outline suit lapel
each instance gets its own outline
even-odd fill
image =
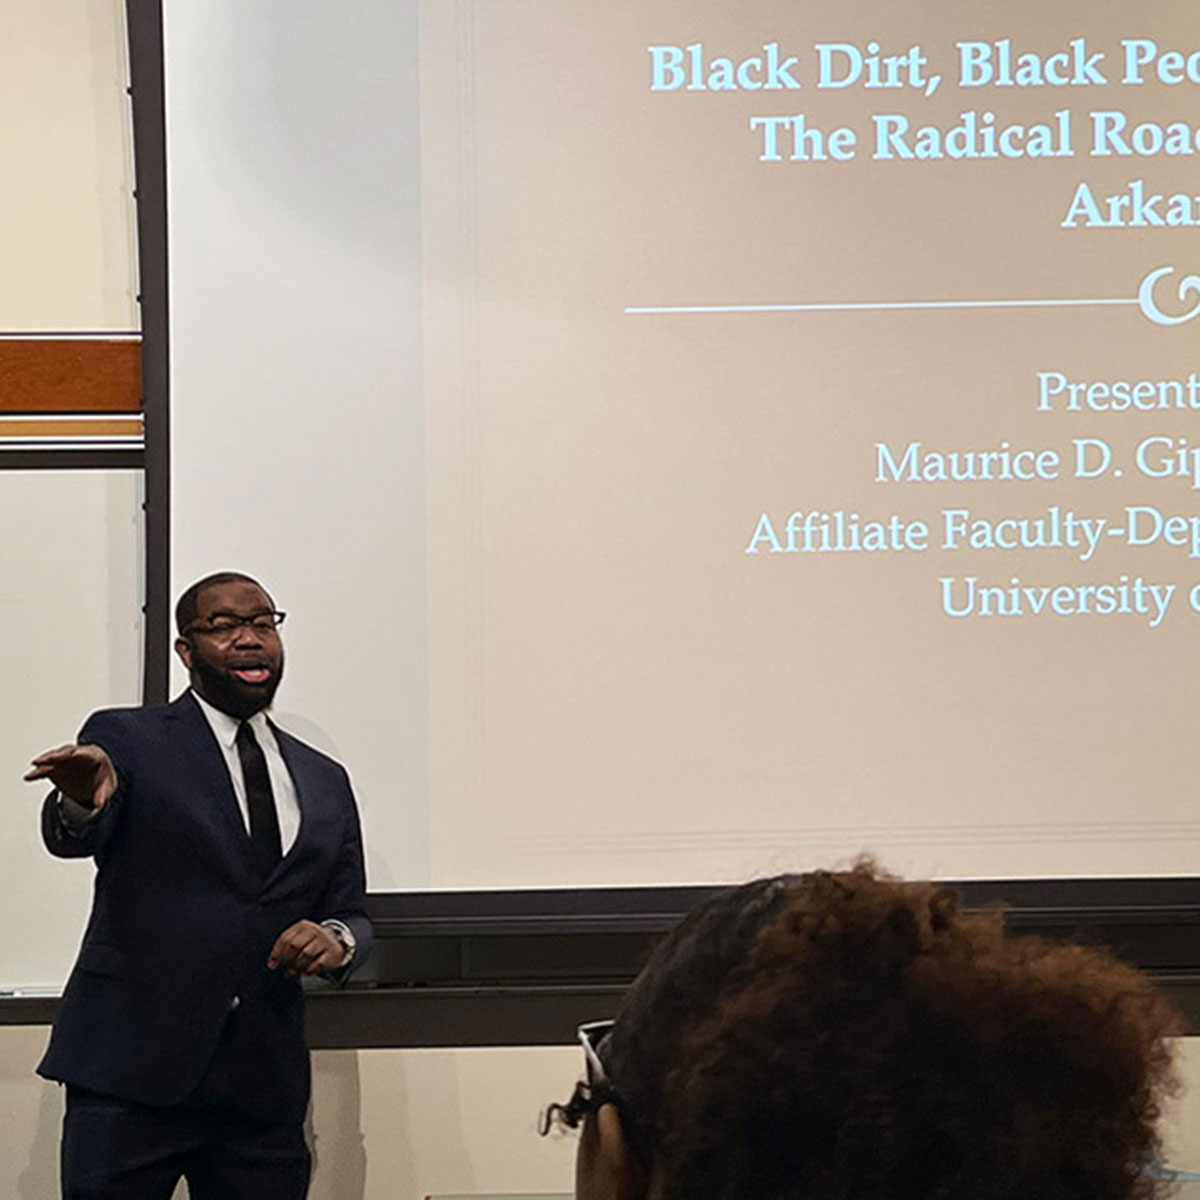
[[[208,721],[189,691],[168,707],[168,719],[172,722],[171,744],[180,757],[187,760],[178,775],[194,786],[188,831],[198,851],[237,878],[243,891],[253,891],[254,870],[250,843],[223,753]]]
[[[319,865],[321,860],[329,857],[328,847],[338,845],[340,836],[340,810],[331,804],[328,780],[321,772],[319,758],[303,743],[272,723],[272,729],[295,790],[300,813],[300,824],[295,841],[268,880],[268,884],[278,881],[283,887],[293,874],[328,869]]]
[[[273,722],[269,723],[294,787],[300,818],[296,838],[272,874],[286,868],[290,861],[295,858],[310,824],[310,809],[315,797],[315,790],[311,785],[301,756],[297,755],[294,744],[289,735]]]

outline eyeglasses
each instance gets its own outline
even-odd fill
[[[613,1019],[585,1023],[577,1028],[577,1037],[584,1051],[586,1077],[589,1088],[594,1090],[598,1088],[611,1089],[611,1082],[599,1053],[599,1047],[612,1031],[616,1022]]]
[[[202,621],[195,621],[185,629],[185,633],[198,632],[217,637],[226,637],[245,627],[257,633],[268,634],[277,631],[286,618],[286,613],[281,611],[269,611],[246,616],[229,613],[216,613]]]
[[[601,1048],[615,1027],[617,1021],[611,1019],[587,1023],[578,1027],[577,1036],[583,1050],[585,1062],[585,1081],[578,1084],[568,1105],[557,1109],[564,1123],[574,1128],[588,1115],[604,1104],[613,1104],[618,1109],[627,1143],[641,1162],[648,1167],[653,1161],[654,1139],[648,1127],[635,1110],[628,1097],[615,1086],[600,1055]]]
[[[609,1081],[607,1072],[598,1052],[600,1046],[616,1024],[612,1019],[587,1023],[578,1027],[577,1037],[583,1049],[585,1064],[584,1078],[577,1082],[567,1103],[552,1103],[543,1111],[540,1123],[540,1131],[544,1136],[554,1125],[577,1130],[587,1116],[606,1103],[622,1104]]]

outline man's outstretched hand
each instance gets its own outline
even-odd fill
[[[347,950],[328,928],[308,920],[301,920],[286,929],[277,939],[269,955],[268,967],[272,969],[282,967],[295,976],[335,970],[344,965]]]
[[[117,776],[111,760],[105,751],[98,746],[69,744],[45,752],[33,759],[32,768],[24,777],[27,782],[48,779],[61,793],[85,807],[101,810],[117,789]]]

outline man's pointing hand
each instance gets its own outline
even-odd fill
[[[69,744],[42,753],[32,760],[32,769],[23,777],[27,781],[47,779],[66,796],[83,806],[98,809],[102,808],[117,790],[117,776],[111,760],[105,751],[98,746]]]

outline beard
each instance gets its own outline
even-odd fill
[[[249,684],[208,661],[194,650],[190,672],[191,684],[198,694],[215,707],[238,720],[243,720],[266,708],[272,703],[283,676],[283,657],[281,652],[277,662],[271,665],[269,677],[261,683]]]

